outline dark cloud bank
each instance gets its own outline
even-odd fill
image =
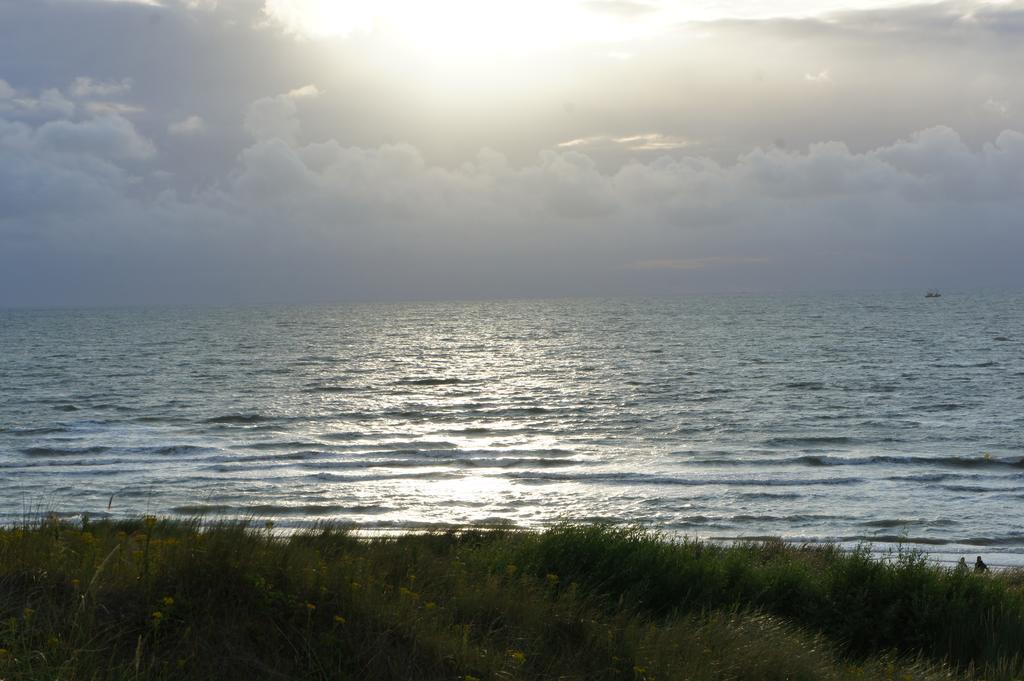
[[[438,73],[394,75],[417,67],[397,52],[384,62],[372,35],[321,43],[296,39],[268,24],[257,3],[150,6],[103,2],[0,2],[0,297],[0,306],[660,294],[722,290],[1020,287],[1024,280],[1024,142],[1019,61],[1024,12],[1020,5],[951,5],[838,15],[829,21],[731,22],[694,27],[639,45],[620,46],[630,57],[609,59],[606,48],[568,51],[526,90],[496,63],[491,76],[443,94],[423,90]],[[719,65],[714,57],[742,44],[749,48]]]

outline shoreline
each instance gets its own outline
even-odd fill
[[[515,525],[513,521],[468,523],[411,523],[407,526],[395,525],[379,526],[349,522],[333,517],[296,521],[290,517],[282,522],[281,516],[253,514],[187,514],[159,515],[164,521],[179,523],[222,524],[244,523],[261,526],[271,522],[274,535],[285,537],[325,525],[339,528],[355,536],[370,538],[393,538],[453,531],[491,531],[542,532],[564,524],[597,525],[620,529],[638,528],[669,541],[701,542],[723,547],[754,542],[782,542],[794,548],[837,548],[848,553],[863,548],[876,560],[887,560],[905,551],[920,554],[928,563],[938,567],[954,567],[962,556],[972,565],[976,556],[981,555],[991,570],[1024,570],[1024,550],[1007,551],[1010,547],[995,545],[985,546],[944,540],[904,538],[902,542],[894,535],[883,535],[874,540],[858,541],[826,538],[792,537],[768,534],[725,537],[668,530],[655,526],[622,522],[595,522],[560,519],[542,524],[527,526]],[[0,523],[0,529],[33,526],[53,518],[68,524],[81,523],[83,517],[95,522],[129,522],[143,516],[135,514],[36,511],[31,518]]]

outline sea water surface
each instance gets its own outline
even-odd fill
[[[981,553],[991,565],[1024,563],[1024,296],[1015,293],[923,297],[921,293],[810,296],[731,295],[649,300],[556,300],[372,305],[72,310],[0,310],[0,522],[13,523],[39,512],[120,516],[144,513],[271,519],[281,528],[328,520],[381,530],[507,522],[535,528],[563,520],[639,523],[673,534],[719,539],[778,536],[801,542],[917,546],[944,560]]]

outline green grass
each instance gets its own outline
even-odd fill
[[[73,527],[53,521],[0,530],[0,679],[448,679],[769,680],[866,679],[909,680],[982,678],[994,681],[1024,678],[1024,591],[1020,572],[979,576],[931,567],[913,553],[878,562],[865,552],[796,548],[778,541],[727,547],[692,542],[672,542],[642,530],[568,525],[540,533],[508,530],[455,532],[373,539],[358,538],[329,525],[281,538],[260,524],[181,522],[150,518],[127,522],[98,522]]]

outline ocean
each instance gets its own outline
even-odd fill
[[[330,520],[378,533],[475,524],[541,527],[564,520],[640,524],[667,534],[727,541],[776,535],[792,541],[869,545],[876,552],[922,549],[939,562],[981,554],[990,565],[1024,565],[1024,295],[1004,293],[951,294],[927,300],[922,292],[815,295],[721,295],[642,300],[609,299],[211,308],[0,310],[0,522],[11,524],[52,512],[68,518],[143,515],[271,520],[281,529]]]

